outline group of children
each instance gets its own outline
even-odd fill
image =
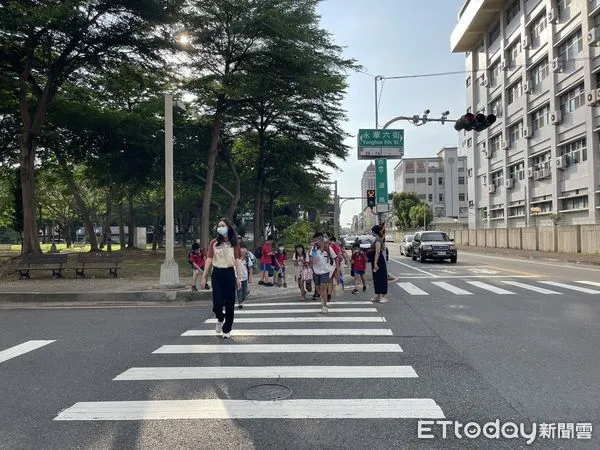
[[[308,253],[303,245],[297,245],[292,260],[294,274],[302,300],[306,299],[307,293],[312,291],[312,285],[315,285],[313,300],[323,300],[323,312],[327,313],[327,302],[330,301],[336,284],[344,285],[342,262],[350,263],[351,275],[355,281],[355,286],[351,294],[358,294],[362,285],[362,292],[366,291],[365,273],[367,261],[367,257],[358,244],[353,245],[351,259],[333,237],[329,239],[325,238],[322,233],[316,233],[311,249]],[[253,272],[259,259],[262,275],[258,285],[287,287],[286,276],[286,266],[287,256],[284,245],[280,245],[273,253],[271,249],[273,237],[269,236],[265,244],[254,252],[249,251],[246,245],[242,242],[241,288],[237,293],[238,307],[241,309],[249,294],[248,283],[252,283]],[[193,271],[192,291],[197,291],[197,280],[203,273],[206,259],[206,255],[198,243],[193,243],[191,252],[187,256]]]

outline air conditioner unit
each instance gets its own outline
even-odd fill
[[[527,35],[524,35],[522,38],[522,48],[524,49],[528,49],[529,47],[529,39]]]
[[[527,177],[529,178],[533,178],[534,176],[534,171],[532,167],[528,168],[527,169]]]
[[[514,178],[509,178],[505,180],[505,187],[508,189],[512,189],[514,186]]]
[[[556,160],[556,165],[557,169],[564,170],[567,168],[567,162],[566,155],[562,155],[564,156],[557,157]]]
[[[489,85],[489,82],[485,77],[481,79],[481,86],[486,87],[490,86]]]
[[[501,147],[505,150],[509,150],[510,148],[510,142],[503,140],[501,142]]]
[[[587,37],[587,41],[590,46],[597,46],[600,42],[600,32],[598,32],[596,28],[593,28],[588,32]]]
[[[554,72],[561,72],[563,68],[563,66],[562,61],[558,58],[554,58],[551,65],[553,73]]]
[[[551,170],[549,169],[543,169],[542,172],[542,177],[545,178],[549,178],[551,175]]]
[[[549,23],[555,23],[557,22],[559,17],[557,9],[553,8],[549,10],[547,15],[547,19]]]
[[[595,106],[599,103],[600,99],[598,97],[598,89],[594,89],[586,92],[586,104],[589,106]]]
[[[488,187],[488,193],[492,194],[496,192],[496,188],[495,184],[489,184]]]
[[[502,70],[506,70],[507,68],[507,64],[506,60],[502,60],[500,64],[500,69]]]
[[[524,128],[523,131],[523,136],[525,139],[529,139],[532,138],[532,134],[529,130],[528,128]]]
[[[491,154],[489,153],[487,149],[483,149],[485,150],[482,150],[482,152],[484,156],[484,157],[489,159],[491,158]]]
[[[540,170],[536,171],[535,170],[533,178],[534,180],[538,180],[542,178],[541,173],[542,175],[542,171]]]
[[[533,86],[531,82],[529,81],[527,81],[523,83],[523,91],[525,94],[529,94],[533,92]]]
[[[561,115],[561,113],[558,109],[557,111],[553,111],[550,115],[550,120],[552,124],[556,125],[560,123],[562,118]]]

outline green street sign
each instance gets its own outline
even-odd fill
[[[379,205],[385,204],[386,206],[388,203],[388,194],[387,171],[387,163],[386,159],[377,159],[375,162],[375,171],[376,203]]]
[[[404,155],[404,130],[400,129],[359,129],[357,137],[358,159],[375,159],[379,158],[394,159],[401,159]]]

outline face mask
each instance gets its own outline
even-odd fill
[[[323,241],[325,243],[329,242],[329,239],[328,238],[324,238]]]
[[[222,236],[223,236],[227,235],[228,229],[226,226],[224,227],[219,227],[217,228],[217,232]]]
[[[284,247],[279,247],[279,251],[282,252],[284,251]]]

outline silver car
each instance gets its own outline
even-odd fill
[[[412,255],[412,251],[414,235],[407,235],[403,237],[403,238],[400,245],[400,254],[409,257],[413,256]]]

